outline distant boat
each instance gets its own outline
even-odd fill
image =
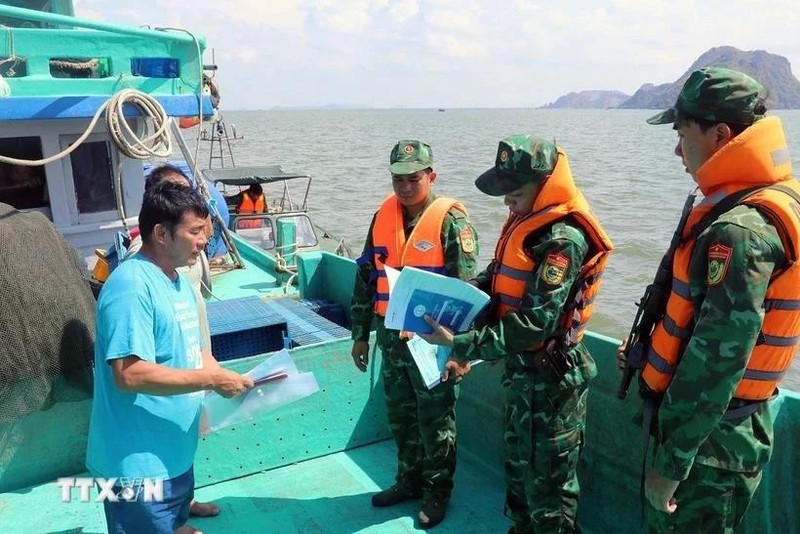
[[[440,112],[444,112],[447,110],[444,108],[439,108],[438,111]]]

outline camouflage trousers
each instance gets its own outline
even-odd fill
[[[737,473],[695,463],[690,470],[688,478],[680,483],[674,496],[677,504],[677,510],[672,514],[658,511],[647,503],[645,513],[648,533],[653,534],[695,532],[722,534],[733,534],[736,526],[741,522],[761,479],[761,471],[753,473]]]
[[[388,423],[398,449],[397,484],[412,491],[423,490],[426,494],[439,493],[449,496],[453,486],[453,477],[456,465],[456,432],[455,405],[459,387],[452,381],[441,383],[430,390],[423,384],[420,373],[409,352],[405,341],[399,338],[397,331],[388,330],[379,324],[377,335],[377,340],[383,355],[381,372],[383,381]]]
[[[507,389],[504,420],[506,452],[505,475],[507,486],[505,513],[514,523],[516,533],[563,534],[576,532],[576,518],[579,487],[576,471],[579,455],[582,448],[586,414],[587,387],[585,383],[577,388],[561,387],[550,380],[541,369],[517,370],[506,368],[502,385]]]

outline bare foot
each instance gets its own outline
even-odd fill
[[[217,516],[220,512],[219,507],[212,502],[206,503],[200,502],[193,500],[190,505],[190,516],[199,517],[212,517]]]
[[[196,529],[192,526],[188,524],[184,524],[184,525],[180,527],[176,530],[174,534],[202,534],[202,531]]]

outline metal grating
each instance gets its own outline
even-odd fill
[[[350,337],[350,331],[318,314],[300,302],[293,299],[281,299],[263,300],[257,296],[207,304],[210,330],[212,337],[212,351],[219,361],[250,356],[278,350],[284,346],[282,332],[288,337],[287,341],[290,346],[301,346]]]

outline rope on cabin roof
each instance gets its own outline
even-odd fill
[[[127,88],[119,91],[99,107],[86,129],[77,140],[64,150],[52,156],[37,160],[18,159],[0,155],[0,162],[26,166],[38,166],[45,165],[67,156],[85,141],[94,130],[97,123],[104,112],[106,117],[106,126],[111,139],[121,153],[132,159],[145,160],[153,157],[168,158],[172,153],[172,142],[169,130],[169,118],[162,105],[153,97],[143,92],[133,89]],[[122,160],[117,166],[114,178],[114,186],[117,208],[123,227],[128,230],[122,194]],[[124,104],[134,105],[138,109],[143,119],[139,123],[143,125],[141,133],[134,132],[124,114]]]
[[[128,157],[141,160],[156,157],[167,158],[172,152],[172,144],[168,128],[168,117],[165,110],[157,100],[148,94],[132,89],[123,89],[107,100],[97,111],[81,136],[65,150],[46,158],[35,160],[18,159],[0,155],[0,162],[26,166],[39,166],[51,163],[68,155],[84,142],[94,130],[101,115],[106,111],[106,124],[112,140],[119,150]],[[125,103],[137,106],[144,119],[144,128],[141,134],[134,133],[125,117],[122,109]],[[153,133],[148,123],[152,123]]]
[[[7,76],[14,76],[16,73],[15,68],[19,62],[19,57],[15,54],[14,39],[14,35],[12,29],[5,25],[0,25],[0,28],[6,30],[6,44],[7,58],[1,61],[0,62],[0,66],[13,61],[13,64],[7,68]]]

